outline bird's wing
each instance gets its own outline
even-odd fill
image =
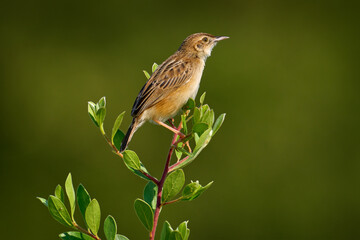
[[[143,87],[137,97],[133,106],[131,114],[134,117],[138,116],[145,110],[153,106],[164,98],[170,93],[177,88],[185,84],[190,80],[192,76],[194,71],[191,62],[181,59],[170,58],[159,66],[148,81]]]

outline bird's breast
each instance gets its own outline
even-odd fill
[[[189,82],[190,86],[188,88],[187,97],[186,101],[190,98],[196,99],[195,98],[196,96],[199,88],[202,75],[204,68],[205,65],[203,61],[201,61],[201,62],[194,72],[193,76],[190,80]]]

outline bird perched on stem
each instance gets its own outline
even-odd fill
[[[120,150],[121,152],[125,150],[133,135],[138,128],[144,123],[149,120],[167,128],[182,137],[185,135],[179,131],[163,122],[175,116],[178,112],[188,100],[190,98],[195,98],[198,91],[201,78],[207,57],[209,57],[214,46],[220,41],[229,38],[225,36],[215,36],[205,33],[196,33],[187,37],[176,52],[160,65],[158,67],[140,91],[133,106],[131,114],[133,118],[132,122],[122,142]]]

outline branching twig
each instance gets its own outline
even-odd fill
[[[158,221],[162,205],[161,201],[162,197],[162,192],[164,183],[168,173],[169,173],[169,169],[171,157],[175,148],[174,145],[178,136],[179,135],[175,133],[172,140],[171,144],[166,161],[162,176],[160,180],[157,185],[158,189],[157,200],[156,208],[154,214],[154,219],[153,228],[151,232],[150,233],[150,240],[154,240]],[[177,129],[179,131],[181,130],[182,126],[181,121]]]
[[[159,180],[158,179],[143,171],[140,172],[147,177],[153,182],[157,185],[159,184]]]
[[[164,203],[161,205],[164,206],[170,204],[175,203],[181,200],[182,200],[182,198],[178,198]]]
[[[99,237],[95,235],[90,232],[89,232],[81,227],[75,222],[73,222],[73,226],[74,225],[76,229],[85,234],[97,240],[101,240],[101,238],[99,238]]]
[[[103,135],[104,137],[107,142],[113,150],[115,154],[116,154],[122,158],[123,158],[123,154],[119,151],[109,138],[104,134]]]
[[[189,157],[190,156],[186,156],[186,157],[176,163],[169,167],[169,173],[173,171],[175,168],[176,167],[180,164],[186,161]]]

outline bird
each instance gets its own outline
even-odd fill
[[[226,36],[216,36],[206,33],[196,33],[189,36],[183,41],[178,50],[161,64],[157,68],[145,84],[141,89],[133,105],[131,113],[133,119],[123,140],[119,152],[123,152],[127,147],[137,129],[143,125],[146,121],[150,121],[160,125],[172,131],[181,137],[185,137],[180,131],[164,123],[166,120],[173,118],[187,102],[189,98],[195,99],[198,91],[206,60],[211,54],[212,49],[219,41],[230,38]]]

